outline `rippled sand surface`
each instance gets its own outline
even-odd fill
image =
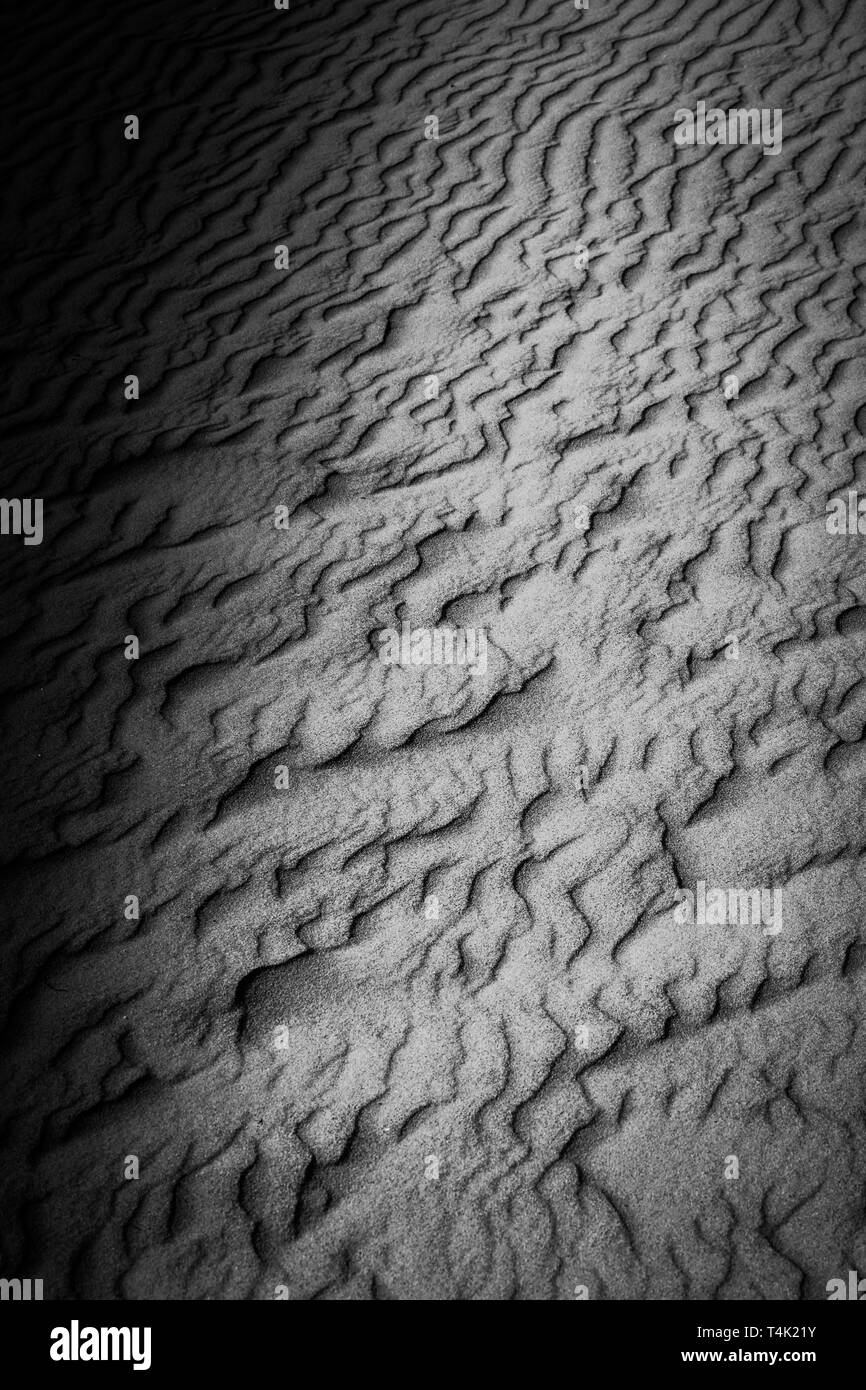
[[[4,58],[17,146],[2,175],[9,198],[6,495],[44,497],[43,544],[2,536],[5,853],[3,1274],[42,1275],[47,1297],[226,1299],[824,1299],[827,1279],[865,1266],[864,768],[866,579],[862,536],[827,533],[827,499],[864,492],[864,51],[862,16],[852,3],[568,0],[262,4],[34,7]],[[783,111],[783,147],[675,145],[675,111],[698,103]],[[384,663],[380,634],[403,627],[483,632],[486,667]],[[677,920],[678,889],[778,890],[778,924]]]

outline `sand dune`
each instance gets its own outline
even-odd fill
[[[853,3],[647,1],[488,0],[268,5],[187,0],[108,16],[97,6],[32,10],[5,59],[17,146],[2,174],[10,202],[5,496],[44,498],[43,542],[0,536],[4,592],[4,1149],[2,1271],[44,1277],[47,1298],[824,1299],[827,1279],[866,1265],[863,1182],[866,575],[861,536],[827,531],[827,500],[866,492],[863,464],[863,38]],[[676,145],[675,111],[780,109],[783,145]],[[679,920],[678,904],[700,887],[780,892],[780,920]],[[484,668],[470,662],[381,660],[382,632],[484,634]]]

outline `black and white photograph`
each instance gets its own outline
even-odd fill
[[[866,237],[866,24],[859,0],[51,0],[16,8],[3,49],[0,784],[2,791],[0,1328],[39,1302],[48,1321],[27,1365],[60,1378],[72,1362],[119,1360],[159,1376],[157,1305],[221,1304],[228,1329],[234,1304],[271,1304],[268,1326],[299,1327],[286,1302],[570,1302],[561,1330],[591,1343],[598,1316],[658,1318],[668,1368],[687,1360],[822,1361],[815,1305],[866,1300]],[[854,1329],[858,1314],[827,1308],[825,1318]],[[673,1306],[690,1335],[662,1331]]]

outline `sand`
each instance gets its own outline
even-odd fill
[[[863,493],[863,35],[854,4],[647,2],[380,0],[378,4],[148,3],[31,8],[4,57],[16,145],[2,176],[10,200],[5,497],[45,499],[42,544],[3,534],[4,1131],[0,1273],[44,1278],[46,1299],[826,1299],[827,1280],[866,1269],[863,1182],[866,572],[860,535],[827,531],[827,501]],[[677,145],[675,111],[697,105],[782,111],[783,145]],[[758,920],[677,921],[678,894],[698,887],[781,892],[781,931]],[[443,660],[383,661],[382,632],[483,633],[485,670]]]

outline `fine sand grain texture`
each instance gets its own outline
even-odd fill
[[[294,0],[286,13],[258,0],[112,5],[31,6],[1,58],[14,144],[5,161],[4,497],[45,499],[42,544],[0,535],[3,641],[3,1169],[0,1273],[44,1278],[46,1299],[825,1299],[828,1279],[866,1268],[866,929],[865,925],[866,537],[827,531],[827,500],[863,495],[866,34],[854,0],[544,0]],[[675,144],[675,113],[698,106],[782,111],[783,146]],[[405,664],[404,639],[435,627],[473,635],[484,662]],[[776,892],[774,918],[720,921],[703,907],[712,888]],[[381,659],[386,629],[401,655]]]

